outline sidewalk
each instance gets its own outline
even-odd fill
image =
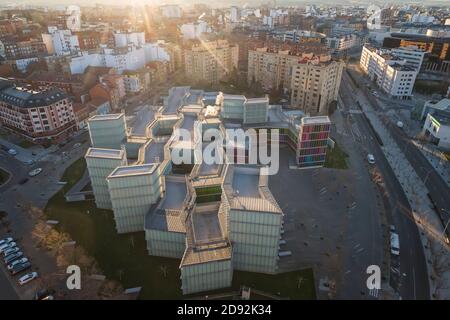
[[[359,91],[358,98],[364,111],[374,128],[380,136],[384,144],[381,148],[401,184],[411,206],[416,223],[418,226],[427,262],[427,267],[430,278],[430,294],[432,298],[441,299],[450,299],[450,288],[445,285],[450,282],[450,269],[445,267],[450,263],[450,256],[447,245],[442,241],[443,227],[437,214],[433,211],[431,203],[427,196],[428,190],[413,168],[405,157],[402,150],[393,139],[379,118],[378,114],[366,103],[366,99]]]
[[[435,146],[428,143],[425,143],[420,141],[414,140],[413,142],[422,153],[428,161],[435,169],[435,170],[442,178],[447,184],[450,189],[450,164],[443,153]]]

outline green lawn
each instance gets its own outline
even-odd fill
[[[6,182],[9,178],[9,173],[0,168],[0,185],[1,185]]]
[[[142,286],[140,298],[145,299],[173,299],[182,298],[179,265],[179,260],[149,256],[146,249],[144,236],[144,232],[122,235],[116,233],[112,211],[108,210],[97,209],[93,201],[66,203],[64,199],[64,190],[68,190],[82,175],[86,166],[84,158],[77,161],[67,169],[61,180],[68,182],[64,189],[55,195],[49,202],[45,210],[47,218],[59,220],[58,228],[63,231],[68,232],[77,243],[85,248],[88,253],[95,258],[106,277],[120,281],[125,288],[137,286]],[[272,276],[245,272],[234,272],[233,288],[237,289],[243,284],[273,294],[280,292],[280,296],[303,299],[315,299],[313,278],[311,270],[306,270]],[[304,277],[300,289],[297,289],[298,276]],[[228,288],[221,291],[228,291]]]
[[[346,158],[348,158],[348,154],[343,151],[337,143],[335,143],[334,149],[328,148],[325,164],[324,166],[328,168],[342,169],[346,169],[348,168],[348,164],[347,163]]]

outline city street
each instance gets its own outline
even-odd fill
[[[396,228],[399,235],[402,252],[399,263],[400,267],[399,272],[390,272],[391,275],[399,280],[396,284],[400,295],[403,299],[430,299],[426,262],[418,229],[412,216],[411,212],[411,208],[402,188],[385,157],[383,152],[380,147],[373,132],[363,114],[357,113],[352,115],[356,122],[361,133],[372,138],[368,140],[364,148],[367,152],[374,154],[376,161],[376,165],[383,177],[391,210],[391,214],[388,217],[389,224],[393,224]],[[354,93],[357,89],[351,86],[351,80],[344,72],[344,77],[341,86],[341,97],[343,100],[345,110],[349,111],[353,109],[358,111]]]
[[[43,250],[36,245],[36,240],[31,236],[37,217],[48,201],[62,186],[57,184],[66,167],[84,154],[87,144],[86,135],[82,134],[73,138],[71,143],[67,144],[54,153],[43,156],[41,161],[32,166],[27,166],[19,160],[3,151],[0,151],[0,167],[5,168],[13,174],[9,182],[0,187],[0,210],[7,213],[7,220],[12,233],[5,233],[6,230],[0,230],[0,239],[8,235],[14,237],[24,254],[32,263],[32,270],[40,272],[41,278],[45,278],[55,273],[57,269],[55,258],[48,252]],[[0,299],[31,299],[42,280],[35,281],[21,288],[15,283],[18,277],[11,277],[2,266],[0,272]],[[43,169],[42,173],[34,177],[29,177],[28,172],[35,167],[39,167]],[[74,149],[73,145],[86,140],[86,144]],[[21,180],[25,178],[29,181],[19,184]],[[66,156],[62,156],[62,152],[66,152]]]

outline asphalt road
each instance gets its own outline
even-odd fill
[[[446,183],[417,147],[407,135],[406,133],[395,125],[387,115],[383,115],[382,119],[388,130],[393,138],[399,146],[405,146],[404,150],[404,154],[418,175],[425,183],[432,201],[436,207],[435,209],[439,215],[444,226],[447,224],[450,218],[450,190]],[[376,110],[381,111],[383,110],[374,97],[368,93],[368,89],[363,85],[363,91],[367,99]],[[345,75],[350,83],[351,83],[351,79],[346,75]],[[450,229],[447,229],[447,235],[450,235]],[[399,104],[403,104],[400,100]]]
[[[391,210],[390,214],[391,218],[391,223],[396,226],[397,231],[399,235],[401,252],[399,261],[393,256],[390,265],[395,265],[399,264],[399,271],[396,284],[400,295],[403,299],[429,299],[430,295],[428,277],[425,258],[418,229],[412,215],[411,208],[402,188],[383,153],[364,115],[360,114],[354,114],[353,116],[362,134],[369,136],[373,138],[368,140],[366,145],[367,151],[373,154],[377,162],[376,164],[382,175],[388,195]],[[340,95],[348,101],[353,101],[349,104],[355,106],[357,105],[352,92],[355,88],[349,88],[352,82],[347,75],[345,75]],[[390,276],[394,276],[392,272]]]

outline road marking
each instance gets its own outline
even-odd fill
[[[369,291],[369,295],[375,298],[378,298],[379,292],[379,290],[377,289],[370,289]]]

